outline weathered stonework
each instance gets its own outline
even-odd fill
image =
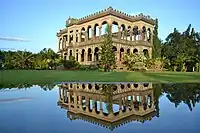
[[[154,20],[148,16],[144,16],[142,13],[136,16],[132,16],[112,8],[113,7],[109,7],[109,8],[85,17],[79,19],[73,18],[69,18],[66,22],[66,28],[61,30],[57,33],[58,41],[58,50],[61,55],[64,59],[68,59],[70,55],[74,56],[77,61],[84,65],[94,65],[98,63],[100,57],[98,53],[101,45],[103,41],[102,35],[105,34],[105,30],[106,24],[110,25],[112,29],[112,38],[117,61],[117,64],[119,67],[122,62],[122,57],[123,53],[127,52],[131,53],[136,52],[142,53],[143,52],[147,52],[150,58],[152,57],[152,49],[153,29],[155,24],[155,20]]]

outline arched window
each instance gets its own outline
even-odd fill
[[[133,51],[133,53],[137,53],[139,51],[135,48]]]
[[[144,25],[142,28],[142,40],[146,41],[147,40],[146,35],[147,31],[146,33],[146,27]]]
[[[139,40],[139,35],[138,26],[134,26],[133,30],[134,40],[134,41]]]
[[[102,35],[106,34],[106,29],[108,24],[105,20],[102,24]]]
[[[151,39],[151,29],[149,27],[147,30],[147,41],[149,41],[150,43]]]
[[[85,51],[86,50],[82,49],[81,54],[81,61],[82,63],[85,59]]]
[[[88,56],[88,61],[92,61],[92,53],[91,48],[88,48],[88,54],[87,58]]]
[[[85,36],[85,29],[84,26],[81,30],[81,42],[84,42],[86,37]]]
[[[95,61],[99,61],[99,54],[98,51],[99,53],[99,48],[97,46],[94,50]]]
[[[98,37],[99,35],[99,26],[100,25],[96,24],[94,26],[94,37]]]
[[[148,58],[149,58],[149,54],[147,49],[144,49],[143,52],[145,57]]]
[[[64,60],[67,60],[67,53],[64,53]]]
[[[124,51],[124,48],[120,48],[120,61],[122,61],[122,55]]]
[[[112,36],[117,38],[118,36],[118,23],[114,21],[113,20],[112,27]]]
[[[125,31],[126,29],[124,24],[122,24],[120,28],[121,35],[121,39],[124,39],[125,37],[125,33],[126,35]]]
[[[92,30],[91,26],[88,26],[87,31],[87,36],[89,40],[92,38]]]

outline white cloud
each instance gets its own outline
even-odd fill
[[[1,37],[0,35],[0,40],[11,41],[16,41],[25,42],[29,42],[30,40],[24,38],[20,38],[10,37]]]

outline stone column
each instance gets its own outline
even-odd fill
[[[78,50],[78,62],[81,62],[81,54]]]
[[[130,31],[130,41],[132,41],[132,31]]]
[[[89,108],[89,104],[90,100],[88,96],[86,97],[85,98],[86,102],[85,100],[86,104],[86,110],[87,112]]]
[[[121,39],[121,35],[120,26],[118,26],[118,38]]]
[[[62,99],[64,102],[64,88],[62,88]]]
[[[103,109],[102,105],[103,107],[102,103],[102,100],[100,100],[100,110],[104,110]]]
[[[151,36],[150,43],[153,44],[153,33],[151,31],[150,36]]]
[[[103,26],[99,27],[99,38],[101,38],[102,27]]]
[[[73,34],[73,45],[75,45],[76,41],[76,31],[73,31],[72,36]]]
[[[121,113],[122,109],[122,99],[120,99],[119,104],[119,110]]]
[[[95,62],[96,62],[96,56],[94,54],[96,52],[93,52],[93,55],[92,61]]]
[[[79,95],[78,98],[79,96],[79,102],[78,100],[79,105],[82,105],[82,96]]]
[[[78,42],[81,42],[81,33],[82,32],[78,33]]]
[[[88,39],[88,31],[86,29],[85,34],[85,41],[89,40]]]
[[[100,105],[100,114],[104,113],[103,112],[102,101],[101,98],[99,102],[101,103],[99,103]]]
[[[60,38],[58,36],[58,52],[60,49]]]
[[[66,37],[63,37],[63,43],[64,41],[63,45],[64,45],[63,49],[66,49]]]
[[[74,107],[77,108],[77,96],[75,92],[74,95]]]
[[[84,53],[84,63],[86,66],[88,58],[87,57],[87,48]]]
[[[134,95],[134,100],[137,101],[137,95]]]
[[[133,41],[136,41],[136,36],[133,32]]]
[[[67,41],[69,46],[70,37],[70,33],[68,33],[67,36],[68,40]]]
[[[113,23],[109,24],[110,30],[111,32],[111,36],[112,34],[112,24]]]
[[[128,31],[124,31],[124,36],[126,41],[128,36]]]
[[[149,56],[150,60],[152,57],[152,48],[148,49],[149,54],[148,52]]]
[[[92,100],[92,110],[94,113],[95,109],[95,104],[96,100]]]
[[[70,92],[68,92],[68,97],[67,95],[68,99],[68,104],[71,104]]]
[[[143,111],[144,109],[144,99],[145,101],[144,96],[140,96],[141,102],[139,108],[140,111]]]
[[[91,61],[94,61],[94,58],[93,55],[94,57],[93,53],[94,55],[93,48],[91,48],[91,49]]]
[[[59,86],[59,101],[61,101],[61,88]]]
[[[142,35],[142,31],[140,29],[139,31],[139,40],[143,40]]]
[[[91,39],[95,38],[94,33],[94,28],[91,28],[91,36],[92,34]]]
[[[62,44],[61,47],[62,45],[61,49],[65,48],[63,47],[64,43],[64,37],[62,35],[62,41],[61,42]]]

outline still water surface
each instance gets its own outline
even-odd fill
[[[179,132],[186,133],[200,133],[200,84],[163,84],[141,83],[112,83],[108,84],[102,83],[66,83],[56,85],[31,85],[5,86],[0,89],[0,133],[48,133],[87,132],[101,132],[105,133],[110,132],[123,133],[121,132],[160,133],[175,133]]]

